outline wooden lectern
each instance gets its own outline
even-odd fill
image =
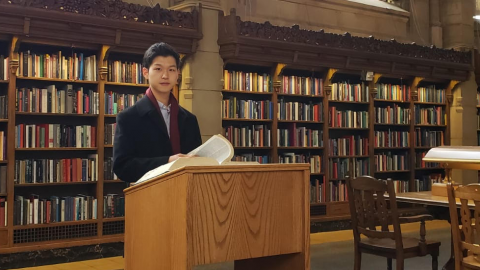
[[[309,164],[280,164],[258,165],[246,165],[198,166],[186,167],[125,189],[125,270],[191,270],[197,265],[234,261],[235,270],[297,270],[310,269],[310,243]]]

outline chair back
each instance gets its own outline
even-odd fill
[[[397,249],[403,249],[401,233],[397,212],[396,200],[393,182],[389,181],[378,180],[369,176],[363,176],[355,178],[347,178],[347,187],[354,237],[356,244],[361,240],[360,235],[364,235],[370,238],[389,238],[395,240]],[[388,205],[385,195],[387,193],[390,202]],[[392,225],[393,229],[391,232],[388,225]],[[377,230],[376,226],[380,226],[380,230]]]
[[[466,251],[467,255],[474,255],[475,257],[480,254],[480,248],[478,239],[480,226],[480,184],[470,184],[465,186],[461,186],[455,189],[451,183],[447,183],[447,189],[450,215],[452,230],[452,234],[455,258],[455,264],[460,267],[462,259],[464,256],[464,251]]]

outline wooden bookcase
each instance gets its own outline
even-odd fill
[[[6,203],[7,221],[5,226],[0,225],[0,253],[12,253],[40,249],[48,249],[123,241],[124,223],[122,199],[114,201],[110,195],[115,194],[117,198],[123,197],[123,189],[127,187],[126,183],[114,177],[109,160],[113,154],[112,140],[117,113],[130,106],[145,93],[148,85],[142,78],[140,66],[131,63],[141,63],[144,51],[152,44],[161,40],[172,44],[184,57],[195,52],[195,44],[203,36],[198,29],[199,13],[195,11],[178,16],[177,11],[160,10],[169,14],[169,26],[165,26],[149,7],[141,15],[146,18],[151,17],[151,23],[136,22],[134,18],[118,20],[115,14],[110,14],[114,18],[100,18],[94,16],[47,10],[42,7],[23,7],[18,4],[0,5],[0,54],[9,59],[7,67],[9,78],[0,80],[0,100],[6,95],[8,114],[5,119],[0,119],[0,131],[6,134],[6,157],[0,161],[0,172],[6,167],[6,191],[0,194],[0,207]],[[85,195],[84,207],[89,210],[83,213],[65,212],[63,219],[60,213],[57,217],[46,211],[36,217],[21,216],[29,210],[23,210],[19,217],[20,195],[26,200],[38,200],[38,209],[42,211],[42,199],[51,201],[48,206],[55,204],[57,195],[59,202],[57,210],[61,213],[61,201],[64,197]],[[58,51],[65,57],[75,57],[82,60],[66,65],[67,77],[58,75],[55,66],[61,63]],[[83,130],[75,127],[75,132],[84,132],[67,141],[66,136],[47,136],[65,133],[64,126],[83,126]],[[62,161],[55,166],[53,161],[41,163],[41,159],[85,159],[92,158],[92,162]],[[33,138],[25,135],[30,127],[40,136]],[[105,208],[104,204],[113,202],[116,209]],[[68,105],[70,92],[75,96],[71,102],[72,108]],[[80,100],[90,110],[74,111],[82,109]],[[84,67],[83,72],[75,73],[75,67]],[[29,55],[36,67],[27,64]],[[66,199],[64,209],[68,209],[68,203],[77,204]],[[28,166],[35,159],[37,166]],[[178,88],[174,88],[174,93],[178,98]],[[18,141],[23,135],[23,145]],[[11,25],[23,25],[20,29]],[[21,160],[33,160],[29,164]],[[53,167],[59,170],[51,174]],[[87,167],[93,166],[89,173]],[[36,98],[39,102],[30,102]],[[0,111],[5,108],[0,104]],[[52,218],[47,222],[47,216]]]
[[[431,179],[435,180],[445,172],[439,167],[420,163],[422,154],[432,147],[450,143],[449,117],[453,89],[458,83],[467,79],[471,65],[468,54],[399,43],[354,37],[348,34],[338,35],[302,30],[297,27],[280,27],[265,23],[243,22],[232,9],[227,17],[220,11],[219,37],[220,53],[224,61],[224,84],[223,99],[230,101],[227,105],[231,106],[231,97],[246,100],[267,100],[273,103],[272,114],[268,120],[250,119],[232,119],[240,116],[223,117],[222,123],[226,136],[232,132],[225,129],[232,125],[242,126],[246,121],[248,125],[266,125],[270,130],[270,137],[262,140],[272,142],[267,148],[252,147],[241,147],[252,156],[265,156],[257,161],[288,162],[281,157],[286,153],[296,157],[295,162],[310,162],[312,156],[318,156],[321,161],[321,171],[312,171],[311,221],[332,221],[350,218],[346,193],[344,189],[345,178],[365,174],[371,175],[379,179],[395,181],[397,192],[430,189]],[[287,122],[277,116],[284,100],[288,101],[321,105],[322,111],[318,121],[291,120]],[[319,145],[303,147],[278,143],[286,126],[287,125],[322,131]],[[304,78],[296,81],[301,87],[307,79],[320,78],[322,88],[318,96],[302,93],[290,96],[284,94],[285,81],[290,75]],[[269,75],[269,93],[260,93],[251,85],[259,82],[255,73]],[[451,57],[437,60],[442,53],[452,53]],[[353,125],[350,117],[357,117],[362,120]],[[322,196],[315,196],[319,190],[321,185]],[[422,54],[422,61],[415,58]],[[368,48],[379,48],[370,52]],[[385,115],[393,115],[386,120]],[[403,53],[395,54],[395,50]]]

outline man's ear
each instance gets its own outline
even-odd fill
[[[148,76],[149,70],[147,68],[143,67],[142,69],[142,73],[146,80],[148,80]]]

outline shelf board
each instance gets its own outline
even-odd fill
[[[72,117],[96,117],[99,115],[97,114],[84,114],[66,113],[45,113],[27,112],[16,112],[16,115],[36,116],[53,116]]]
[[[437,146],[417,146],[419,147],[415,147],[415,149],[421,149],[419,150],[423,149],[427,150],[435,147],[439,147]]]
[[[277,93],[278,96],[286,96],[297,97],[314,98],[322,98],[325,96],[319,95],[311,95],[295,94],[281,93]]]
[[[387,171],[377,171],[374,173],[403,173],[410,172],[410,170],[391,170]]]
[[[396,103],[409,104],[410,102],[411,101],[406,101],[392,100],[378,99],[374,99],[375,102],[379,102],[392,103]]]
[[[306,123],[319,124],[323,124],[323,122],[319,121],[315,121],[299,120],[278,120],[279,123]]]
[[[410,149],[410,147],[374,147],[374,150],[405,150]]]
[[[237,146],[232,147],[235,149],[241,150],[245,149],[250,150],[269,150],[273,148],[271,147],[247,147]]]
[[[414,102],[414,104],[425,105],[432,105],[445,106],[446,104],[446,103],[430,102],[424,102],[416,101],[418,102]]]
[[[371,156],[367,155],[345,155],[341,156],[329,156],[329,158],[368,158]]]
[[[46,183],[31,183],[19,184],[15,184],[15,187],[20,187],[47,186],[57,186],[76,185],[82,185],[95,184],[98,182],[96,181],[80,181],[78,182],[64,182]]]
[[[0,80],[0,84],[8,84],[9,82],[9,80]]]
[[[409,124],[396,124],[380,123],[376,123],[373,125],[380,126],[400,126],[408,127],[411,125]]]
[[[2,122],[6,122],[4,123],[8,122],[8,119],[0,119],[0,123]]]
[[[332,221],[347,220],[351,219],[351,216],[349,215],[341,215],[337,216],[325,215],[323,216],[312,216],[310,219],[310,221],[315,222],[323,222]],[[334,202],[329,202],[332,203]],[[347,201],[346,203],[348,203]]]
[[[98,81],[93,81],[75,80],[64,79],[50,78],[31,77],[17,77],[17,79],[22,80],[28,80],[41,81],[60,82],[72,83],[91,84],[98,84]]]
[[[6,197],[8,195],[5,193],[0,193],[0,197]]]
[[[273,95],[273,93],[271,92],[257,92],[249,91],[233,90],[222,90],[222,93],[237,93],[244,94],[249,95],[247,94],[262,95]]]
[[[447,126],[445,125],[441,125],[425,124],[415,124],[415,127],[439,127],[444,128]]]
[[[302,147],[290,146],[286,147],[280,146],[277,148],[280,150],[322,150],[325,148],[323,147]]]
[[[107,118],[116,118],[117,114],[105,114],[104,117]]]
[[[365,102],[351,101],[346,101],[332,100],[328,100],[329,103],[339,103],[352,104],[367,105],[369,104],[369,102]]]
[[[113,148],[113,144],[111,145],[104,145],[104,148]]]
[[[329,129],[334,130],[369,130],[369,128],[359,128],[343,127],[329,127]]]
[[[93,151],[98,149],[95,147],[88,148],[82,147],[84,148],[68,147],[49,148],[42,148],[39,147],[35,148],[15,148],[16,151]]]
[[[121,180],[104,180],[104,183],[127,183]]]
[[[105,82],[105,85],[109,85],[122,86],[139,87],[147,87],[148,89],[149,85],[150,84],[142,84],[128,83],[112,82]]]
[[[442,170],[445,168],[437,167],[429,167],[431,168],[425,167],[426,168],[419,167],[421,168],[415,168],[415,170]]]
[[[125,217],[115,217],[111,218],[103,218],[103,222],[107,222],[118,221],[124,221],[125,219]]]
[[[325,174],[323,173],[310,173],[311,176],[322,176]]]
[[[271,122],[274,120],[268,119],[251,119],[235,118],[222,118],[222,121],[235,121],[252,122]]]
[[[74,225],[89,224],[96,223],[99,221],[96,219],[90,219],[92,220],[73,221],[57,222],[45,224],[37,224],[21,225],[17,225],[13,226],[14,231],[15,230],[23,229],[40,228],[45,228],[50,227],[65,226]]]
[[[8,162],[8,160],[0,160],[0,164],[7,164]]]

